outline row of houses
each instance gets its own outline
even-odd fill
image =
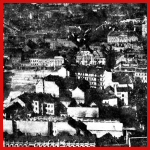
[[[21,56],[15,56],[17,57],[12,57],[12,65],[14,66],[18,66],[24,68],[30,68],[34,67],[32,68],[41,67],[55,67],[53,68],[57,67],[61,67],[64,62],[64,58],[61,56],[54,56],[54,58],[44,58],[40,57],[42,58],[39,57],[29,58],[29,60],[22,61],[21,58]]]

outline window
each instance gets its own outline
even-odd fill
[[[122,94],[122,97],[124,97],[124,94]]]

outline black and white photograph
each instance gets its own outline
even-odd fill
[[[4,74],[4,89],[3,112],[3,146],[6,147],[147,147],[147,77],[147,3],[4,3],[3,42],[4,40],[4,62],[3,66]]]

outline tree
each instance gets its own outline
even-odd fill
[[[136,110],[133,109],[129,107],[130,108],[121,108],[120,111],[121,109],[120,114],[120,120],[123,124],[125,127],[138,127],[138,125],[139,125],[137,121]]]
[[[147,86],[146,84],[142,82],[140,78],[135,78],[134,87],[134,89],[130,92],[129,96],[129,100],[131,101],[129,101],[132,106],[136,106],[137,110],[137,115],[139,123],[144,124],[147,129]]]
[[[114,67],[116,63],[116,59],[115,61],[116,56],[115,52],[112,48],[112,46],[110,46],[106,57],[106,70],[108,70],[108,71],[114,68]]]
[[[79,116],[83,118],[86,116],[86,112],[84,111],[82,111],[82,113],[81,111]]]
[[[98,114],[95,110],[92,114],[93,119],[94,118],[97,118]]]

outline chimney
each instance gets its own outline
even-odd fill
[[[117,84],[114,84],[114,94],[117,95]]]

